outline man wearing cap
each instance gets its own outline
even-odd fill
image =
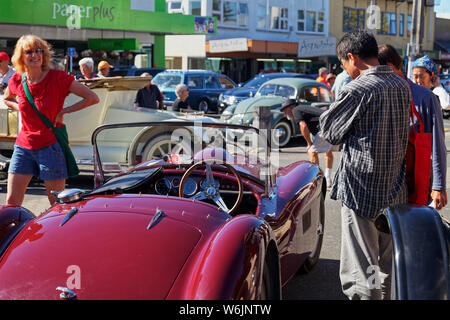
[[[143,73],[140,77],[150,77],[148,84],[143,88],[138,90],[134,104],[137,107],[145,108],[160,109],[164,108],[163,100],[164,98],[159,89],[155,84],[151,83],[152,76],[147,73]]]
[[[319,117],[325,111],[319,108],[306,105],[298,105],[295,99],[286,99],[282,104],[281,110],[288,119],[293,119],[300,124],[300,130],[307,143],[307,150],[310,161],[318,165],[319,165],[319,160],[318,153],[325,153],[325,161],[326,165],[325,172],[325,176],[328,187],[331,186],[332,180],[333,155],[332,151],[338,151],[338,146],[333,146],[330,144],[318,134],[319,130]]]
[[[431,177],[430,192],[430,201],[429,205],[434,207],[439,210],[446,206],[448,202],[446,187],[447,159],[447,149],[445,143],[445,135],[442,114],[438,99],[429,88],[419,85],[408,79],[406,79],[402,72],[402,59],[395,48],[393,46],[384,44],[379,47],[378,59],[381,65],[387,65],[391,66],[394,72],[407,81],[411,90],[412,98],[414,106],[418,112],[424,124],[424,132],[428,133],[432,133],[432,157],[430,177]],[[414,124],[410,121],[410,127],[416,126],[416,130],[418,130],[418,122],[415,118]]]
[[[99,71],[97,75],[100,78],[104,78],[109,76],[110,69],[114,67],[107,62],[108,61],[101,61],[98,65],[98,71]]]
[[[438,96],[442,109],[447,110],[450,108],[450,99],[449,95],[440,82],[439,78],[436,74],[437,70],[436,64],[433,62],[431,58],[426,55],[414,61],[412,65],[412,69],[413,79],[416,84],[427,87],[428,89],[432,90],[435,95]]]
[[[10,59],[7,53],[3,52],[0,52],[0,93],[3,93],[3,90],[7,87],[9,79],[12,77],[15,72],[15,69],[9,66],[9,63]]]

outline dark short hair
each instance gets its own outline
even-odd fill
[[[374,36],[367,32],[361,29],[357,29],[349,32],[344,35],[337,44],[336,47],[337,54],[340,59],[348,60],[347,54],[351,53],[358,56],[363,60],[366,60],[370,58],[378,58],[378,45],[376,40]]]
[[[378,59],[380,64],[382,65],[386,65],[390,62],[396,68],[401,70],[402,64],[402,59],[399,54],[397,50],[392,46],[387,44],[383,44],[378,47]]]

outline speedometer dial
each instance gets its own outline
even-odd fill
[[[170,181],[168,179],[164,178],[163,178],[156,181],[155,188],[156,193],[160,195],[168,195],[171,187]]]
[[[183,195],[187,197],[193,196],[196,192],[198,188],[197,184],[194,179],[188,178],[185,183],[184,186]]]

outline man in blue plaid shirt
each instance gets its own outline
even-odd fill
[[[342,155],[330,192],[331,199],[340,199],[342,203],[342,234],[340,275],[343,292],[351,299],[390,299],[390,278],[392,259],[392,243],[390,235],[379,231],[375,226],[375,221],[385,207],[407,202],[407,189],[405,173],[406,165],[405,159],[409,130],[411,96],[407,83],[392,71],[391,67],[378,65],[378,46],[374,37],[365,31],[357,30],[344,35],[336,47],[337,53],[345,69],[353,80],[343,88],[336,100],[320,118],[321,136],[334,145],[343,144]]]

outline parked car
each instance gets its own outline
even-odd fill
[[[309,105],[326,110],[334,100],[334,98],[329,88],[325,85],[310,79],[300,78],[277,78],[266,82],[260,87],[254,97],[242,101],[225,109],[221,116],[221,120],[231,124],[248,125],[252,125],[254,120],[254,111],[257,106],[271,106],[271,127],[275,130],[276,136],[273,142],[277,147],[283,147],[287,145],[292,137],[301,135],[299,125],[293,120],[287,119],[281,111],[281,105],[284,100],[289,98],[297,100],[299,104]]]
[[[164,68],[138,68],[134,66],[115,66],[115,67],[111,69],[109,75],[110,77],[119,76],[139,76],[144,73],[148,73],[153,77],[160,72],[167,70]]]
[[[236,87],[235,82],[225,75],[216,73],[211,71],[197,70],[169,70],[160,73],[155,77],[153,78],[152,82],[158,86],[161,92],[165,95],[164,104],[167,106],[171,106],[176,98],[175,89],[177,85],[183,83],[187,85],[189,89],[189,96],[187,100],[188,105],[195,110],[198,110],[206,113],[209,112],[218,112],[218,99],[219,95],[229,89]]]
[[[442,84],[446,90],[446,91],[450,93],[450,74],[440,74],[439,77]]]
[[[315,79],[313,75],[308,74],[290,73],[262,73],[255,76],[255,77],[233,89],[228,90],[223,93],[219,96],[219,113],[222,113],[224,109],[231,105],[237,104],[241,101],[254,96],[261,85],[270,80],[277,78],[295,77]]]
[[[68,130],[70,145],[78,164],[92,165],[91,135],[98,125],[120,122],[125,119],[130,122],[149,121],[165,121],[177,119],[181,121],[195,119],[205,122],[211,122],[216,120],[199,114],[191,113],[186,113],[135,107],[134,103],[137,91],[148,83],[151,77],[125,77],[121,78],[99,78],[81,81],[94,90],[100,99],[99,103],[75,113],[68,114],[63,118]],[[154,130],[145,130],[140,133],[131,131],[123,138],[133,143],[124,145],[109,145],[110,154],[107,162],[117,162],[123,158],[132,163],[157,156],[161,157],[171,149],[172,144],[163,133],[167,131],[162,127],[155,127]],[[0,119],[3,119],[0,128],[0,170],[7,170],[17,135],[20,129],[20,121],[17,112],[10,109],[5,106],[0,105]],[[143,138],[153,140],[152,144],[157,144],[157,148],[136,149]],[[81,98],[71,93],[65,100],[64,106],[72,105]]]
[[[322,169],[308,161],[299,161],[282,168],[267,159],[270,149],[256,128],[223,124],[209,124],[192,122],[162,122],[121,123],[100,126],[92,133],[93,153],[99,156],[95,158],[95,187],[91,190],[68,189],[55,194],[58,203],[37,217],[25,208],[6,206],[0,207],[0,299],[133,299],[206,300],[280,299],[282,287],[301,269],[306,272],[311,271],[319,259],[324,232],[326,186]],[[104,156],[109,157],[106,147],[113,140],[121,141],[127,132],[167,126],[186,131],[189,137],[199,126],[217,139],[207,145],[201,144],[190,158],[182,158],[171,155],[165,159],[146,161],[104,182],[102,168]],[[79,286],[69,281],[67,271],[69,266],[80,269],[81,275]],[[248,145],[246,139],[229,141],[226,137],[233,132],[256,138],[255,145]]]

